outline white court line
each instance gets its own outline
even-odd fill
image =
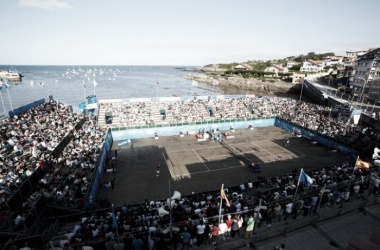
[[[171,151],[167,151],[167,153],[183,152],[192,150],[205,149],[214,148],[218,148],[223,147],[222,145],[218,145],[218,146],[207,147],[197,148],[182,150]]]
[[[276,158],[277,158],[278,161],[282,160],[280,159],[275,155],[268,151],[268,150],[261,147],[253,142],[251,142],[252,144],[257,146],[262,149]]]
[[[174,176],[172,172],[170,167],[169,166],[167,162],[167,160],[163,152],[162,154],[165,160],[165,162],[168,168],[172,178],[174,178]],[[176,174],[175,176],[177,176]]]
[[[228,167],[224,168],[218,169],[207,171],[203,171],[191,173],[188,174],[176,175],[176,177],[180,176],[184,176],[196,174],[201,174],[207,172],[211,172],[220,171],[228,169],[231,169],[243,167],[248,167],[246,166],[239,165],[239,166]],[[263,163],[265,162],[257,162],[257,164]]]
[[[303,156],[307,156],[306,155],[302,153],[297,150],[290,147],[288,147],[286,148],[290,150],[288,151],[294,151],[298,153]],[[272,140],[276,142],[276,141],[280,141],[278,140]]]
[[[195,153],[198,158],[202,163],[208,170],[209,172],[210,170],[200,157],[195,151],[194,149],[192,150],[194,153],[194,155]]]
[[[182,152],[193,150],[204,149],[217,148],[224,147],[221,145],[216,145],[218,146],[202,147],[189,149],[179,150],[171,151],[167,151],[167,153],[171,153]],[[227,144],[230,145],[234,145],[247,144],[243,142],[239,143],[233,144]],[[272,141],[274,140],[261,140],[259,141],[255,141],[255,142]]]
[[[219,158],[227,156],[232,156],[230,154],[228,155],[221,155],[210,157],[204,157],[207,159]],[[245,151],[242,153],[253,153],[257,151],[255,151]]]

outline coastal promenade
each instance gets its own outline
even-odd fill
[[[311,75],[304,80],[306,80],[320,90],[328,97],[335,99],[340,102],[349,102],[351,106],[357,109],[362,109],[363,112],[370,115],[374,112],[378,113],[380,110],[380,106],[377,106],[368,102],[369,101],[361,101],[353,100],[353,99],[352,95],[344,93],[324,82],[317,77],[317,75]]]
[[[225,250],[235,249],[273,250],[273,247],[282,244],[286,245],[285,249],[298,250],[324,250],[345,249],[349,245],[357,244],[359,238],[365,241],[369,244],[368,242],[374,230],[380,228],[380,207],[376,204],[366,208],[367,215],[354,210],[343,215],[318,222],[314,225],[308,225],[286,233],[279,236],[263,240],[238,238],[234,240],[228,240],[226,245],[222,245],[216,248]],[[263,231],[277,230],[282,227],[287,223],[279,223],[269,227],[263,227],[256,230],[256,237]],[[288,222],[294,225],[302,223],[302,218],[299,218],[298,221],[292,219]],[[204,246],[197,249],[216,249],[215,246]],[[328,213],[334,209],[327,208],[320,210],[322,213]],[[352,249],[370,249],[364,245],[364,248],[349,248]]]

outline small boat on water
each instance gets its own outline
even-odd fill
[[[56,79],[55,78],[55,83],[59,83],[60,82]]]
[[[34,84],[34,81],[32,80],[31,79],[30,83],[33,87]]]
[[[45,82],[39,81],[38,84],[39,85],[43,87],[44,87],[45,84],[43,83]]]
[[[12,70],[0,70],[0,78],[5,78],[9,81],[21,81],[21,79],[22,75],[16,71]]]

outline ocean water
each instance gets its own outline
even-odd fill
[[[214,95],[218,93],[209,90],[213,88],[206,84],[198,83],[198,86],[192,86],[191,81],[182,77],[183,75],[192,74],[200,74],[195,72],[184,71],[173,66],[73,66],[14,66],[13,68],[20,72],[25,72],[21,82],[10,82],[9,94],[14,109],[45,97],[46,98],[50,95],[64,103],[76,106],[81,102],[85,102],[85,95],[91,95],[95,94],[100,99],[130,98],[151,97],[165,97],[177,95],[181,96],[200,95]],[[8,94],[3,85],[2,95],[6,110],[10,111],[10,104]],[[12,66],[6,65],[1,65],[0,69],[11,69]],[[98,84],[94,90],[93,81],[94,77]],[[94,71],[95,68],[95,78],[92,73],[86,73],[90,70]],[[223,91],[216,86],[215,91]],[[4,110],[0,103],[0,113]],[[104,73],[101,75],[98,71],[102,69]],[[38,82],[44,82],[44,86],[38,84]],[[87,86],[84,90],[83,80]],[[74,69],[78,74],[73,73]],[[33,80],[34,85],[30,84]],[[186,67],[189,69],[195,67]],[[159,83],[157,86],[157,79]]]

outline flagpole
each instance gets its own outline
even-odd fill
[[[293,208],[293,207],[297,194],[300,181],[301,175],[302,177],[303,169],[302,167],[301,170],[298,181],[296,188],[296,189],[293,200],[292,205],[292,210]]]
[[[1,91],[0,90],[0,94],[3,107],[4,111],[5,113],[6,111],[3,99]]]
[[[319,191],[323,190],[322,194],[320,191],[321,195],[321,196],[319,200],[318,205],[315,211],[315,213],[317,213],[319,209],[321,202],[324,192],[326,185],[325,183],[323,189],[322,189]]]
[[[9,92],[8,87],[7,88],[8,96],[9,98],[12,111],[13,113],[13,107],[12,103]]]
[[[221,215],[222,201],[223,198],[221,194],[220,202],[219,217],[219,226],[221,222]],[[223,183],[221,188],[223,191],[224,185]]]
[[[354,170],[355,172],[356,165],[359,159],[359,156],[358,156],[356,161],[351,175],[350,174],[350,179],[348,184],[348,188],[350,188],[350,186],[352,179],[352,175],[354,175]]]
[[[305,83],[303,81],[301,89],[300,97],[299,101],[301,102],[302,97],[303,89]]]
[[[158,102],[158,88],[159,82],[157,79],[156,86],[156,98]]]
[[[112,223],[114,224],[112,225],[116,224],[116,233],[119,246],[120,246],[120,242],[118,230],[117,223],[116,221]],[[114,206],[112,203],[112,207],[113,219],[117,220],[116,219],[116,217],[114,211]]]

